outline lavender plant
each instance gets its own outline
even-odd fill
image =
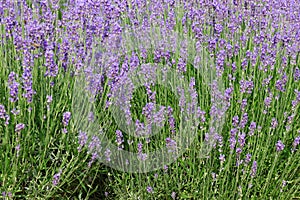
[[[217,0],[181,1],[177,0],[131,1],[119,0],[109,1],[59,0],[43,1],[23,0],[13,1],[0,1],[0,162],[0,191],[4,199],[206,199],[295,199],[300,197],[299,156],[300,134],[299,112],[300,96],[300,63],[299,59],[300,45],[300,3],[293,0],[225,1]],[[171,162],[165,163],[150,153],[166,148],[165,158],[170,154]],[[124,166],[132,166],[145,170],[141,173],[130,173],[120,170]],[[135,164],[157,158],[156,169],[152,170],[154,165],[140,166]],[[169,70],[181,76],[163,78],[163,74]],[[138,156],[133,164],[130,156],[122,156],[124,151]],[[193,130],[181,129],[185,124],[192,124]],[[191,138],[187,131],[193,131],[195,137]],[[132,79],[134,74],[144,80]],[[155,82],[157,75],[161,82]],[[117,116],[124,116],[121,122]]]

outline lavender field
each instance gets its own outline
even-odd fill
[[[300,0],[67,0],[0,0],[0,199],[127,199],[196,199],[263,199],[300,199]]]

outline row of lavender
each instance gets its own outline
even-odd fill
[[[1,1],[0,6],[1,44],[0,119],[2,119],[0,128],[1,160],[5,164],[1,167],[0,188],[4,191],[3,195],[27,195],[33,197],[66,193],[69,195],[74,188],[79,189],[73,181],[75,168],[79,171],[90,170],[98,155],[93,151],[101,146],[97,135],[91,136],[87,135],[84,130],[77,130],[71,119],[77,114],[71,112],[72,102],[72,85],[76,76],[82,73],[86,75],[92,93],[98,95],[99,99],[113,98],[113,91],[120,86],[131,70],[148,63],[163,63],[175,69],[189,80],[191,87],[195,87],[197,94],[191,94],[192,99],[198,99],[199,109],[203,129],[199,130],[199,135],[214,135],[216,142],[210,158],[212,162],[197,160],[197,145],[201,143],[201,139],[177,162],[189,164],[175,164],[168,166],[161,172],[143,177],[132,175],[121,175],[129,178],[111,180],[112,185],[119,185],[120,190],[112,187],[108,190],[119,198],[130,198],[121,192],[128,187],[132,192],[137,186],[139,190],[135,195],[145,198],[154,198],[166,193],[174,199],[178,196],[182,198],[199,198],[205,196],[234,197],[279,195],[277,188],[282,188],[290,183],[285,195],[299,194],[299,179],[296,174],[299,170],[299,152],[297,148],[300,142],[299,130],[300,76],[299,58],[300,44],[300,8],[296,1],[182,1],[70,1]],[[191,73],[201,59],[196,54],[192,59],[186,46],[179,44],[175,45],[177,37],[169,44],[163,37],[153,38],[160,48],[153,49],[140,45],[137,51],[123,49],[119,46],[128,27],[134,30],[150,30],[155,26],[162,35],[171,35],[175,31],[180,35],[187,35],[195,40],[196,53],[204,46],[208,50],[219,80],[223,81],[226,88],[221,98],[227,103],[226,112],[210,108],[211,104],[200,99],[204,91],[199,74]],[[156,121],[162,122],[161,113],[167,113],[170,132],[176,132],[176,123],[181,120],[176,118],[176,105],[167,105],[154,114]],[[125,139],[125,134],[115,126],[109,126],[107,132],[114,133],[112,140],[121,148],[131,147],[131,141]],[[153,105],[156,93],[150,85],[145,85],[150,101],[143,108],[142,114],[146,116],[154,110]],[[216,114],[226,117],[226,123],[221,130],[209,129],[209,123]],[[176,148],[176,142],[166,130],[161,138],[165,145],[172,149]],[[144,158],[147,154],[142,154],[144,146],[152,146],[147,138],[143,143],[135,141],[132,146]],[[206,183],[204,191],[195,193],[198,182]],[[111,161],[111,149],[106,148],[104,155],[107,161]],[[103,55],[93,51],[105,47],[105,62],[101,61]],[[183,183],[191,179],[197,180],[194,186],[187,187]],[[40,172],[27,169],[37,165]],[[143,127],[144,123],[137,120],[136,127]],[[123,100],[128,103],[134,97],[128,96]],[[130,104],[125,109],[131,118]],[[105,103],[105,110],[111,105],[109,99]],[[78,156],[71,164],[72,154]],[[286,169],[282,162],[287,162],[290,168]],[[24,170],[33,177],[23,176]],[[145,68],[145,74],[151,73],[151,69]],[[68,182],[72,183],[69,189],[65,189]],[[202,170],[210,164],[206,172]],[[114,172],[117,178],[120,173]],[[235,191],[233,195],[227,191]],[[228,181],[233,183],[225,186]],[[87,161],[82,165],[81,160]],[[105,118],[106,122],[112,120]]]

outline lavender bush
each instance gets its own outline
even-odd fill
[[[173,0],[155,1],[57,0],[44,1],[22,0],[0,1],[0,162],[0,191],[4,199],[291,199],[300,198],[300,157],[299,153],[300,137],[299,109],[300,99],[300,3],[293,0],[228,1],[214,0],[185,1]],[[176,76],[163,76],[165,71],[176,72]],[[136,167],[135,170],[122,170],[125,166]],[[151,154],[162,149],[167,149],[163,154]],[[158,165],[147,165],[149,159]],[[171,158],[170,162],[162,162],[165,158]],[[125,151],[130,153],[123,157]]]

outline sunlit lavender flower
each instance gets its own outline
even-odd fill
[[[71,117],[71,112],[67,112],[63,113],[63,120],[62,121],[64,126],[67,126],[69,123],[69,121]]]
[[[123,143],[124,141],[122,132],[119,130],[117,130],[116,133],[116,142],[118,146],[118,149],[123,149],[124,148]]]
[[[168,137],[167,139],[166,137],[166,146],[168,150],[169,153],[173,153],[176,152],[177,148],[177,144],[175,140],[172,140],[172,139]]]
[[[166,165],[165,164],[163,168],[165,173],[167,172],[169,167]]]
[[[21,123],[17,124],[16,124],[15,128],[15,132],[19,132],[25,128],[25,124]]]
[[[241,110],[244,111],[247,105],[247,99],[243,99],[241,103]]]
[[[99,139],[96,135],[94,135],[89,143],[88,148],[89,153],[93,153],[91,152],[97,151],[101,149],[101,143]]]
[[[147,187],[147,192],[149,193],[153,193],[153,188],[150,186]]]
[[[246,164],[250,163],[252,156],[252,155],[248,153],[249,154],[246,154],[245,162]]]
[[[23,86],[22,87],[24,91],[23,96],[24,97],[26,98],[28,103],[31,103],[32,101],[33,95],[37,93],[33,90],[32,85],[32,76],[31,69],[29,67],[25,67],[23,70],[22,79]]]
[[[107,192],[105,192],[105,197],[108,197],[109,193]]]
[[[238,124],[239,122],[239,117],[238,116],[234,116],[232,120],[232,123],[235,128]]]
[[[91,159],[88,164],[88,167],[91,167],[92,163],[95,163],[93,162],[97,159],[95,158],[98,158],[98,153],[97,152],[93,152],[92,155]]]
[[[161,106],[159,111],[153,115],[153,122],[156,126],[161,127],[164,125],[165,115],[165,107],[163,106]]]
[[[11,192],[7,192],[6,194],[6,192],[2,192],[2,197],[6,197],[6,196],[10,198],[12,198],[12,193]]]
[[[48,47],[47,48],[45,53],[45,57],[46,61],[45,60],[46,71],[45,76],[56,77],[58,73],[58,67],[54,60],[54,56],[55,56],[53,51],[52,48],[54,47],[50,46]]]
[[[285,146],[280,139],[276,144],[276,150],[279,152],[283,150]]]
[[[168,120],[171,131],[171,133],[175,133],[175,120],[173,116],[169,116]]]
[[[20,113],[20,110],[18,110],[15,108],[14,107],[12,111],[11,109],[11,113],[16,116],[17,115]]]
[[[225,91],[225,95],[224,93],[225,99],[226,101],[230,101],[231,97],[232,99],[232,94],[234,90],[233,86],[232,88],[231,86],[229,89],[228,87]]]
[[[173,200],[177,199],[176,198],[176,192],[172,192],[171,196]]]
[[[47,95],[46,98],[47,100],[46,101],[49,105],[51,103],[53,99],[52,96],[53,95]]]
[[[142,113],[147,119],[149,122],[152,118],[155,107],[155,104],[151,102],[149,103],[147,103],[144,107]]]
[[[283,192],[283,188],[287,185],[287,181],[285,180],[283,180],[282,183],[280,190],[280,192]]]
[[[19,156],[20,148],[20,144],[18,144],[15,148],[17,155],[18,158]]]
[[[236,152],[238,156],[242,153],[242,149],[241,148],[237,148],[236,151]]]
[[[240,127],[243,128],[245,127],[248,121],[248,113],[244,113],[241,119],[240,123]]]
[[[109,162],[111,161],[111,153],[110,149],[106,149],[104,153],[105,157],[106,157],[106,161]]]
[[[239,132],[238,137],[238,141],[241,147],[243,147],[245,144],[245,140],[246,134],[244,133],[240,134]]]
[[[252,136],[253,135],[255,130],[257,126],[255,122],[251,122],[249,128],[249,135]]]
[[[211,173],[213,181],[215,181],[218,175],[215,173],[213,172]]]
[[[222,31],[223,30],[223,26],[220,24],[215,24],[215,30],[217,34],[220,34]]]
[[[232,71],[235,72],[237,68],[235,62],[233,62],[232,65]]]
[[[272,118],[271,125],[272,128],[276,128],[278,124],[277,120],[275,119],[277,118]]]
[[[273,95],[272,96],[271,92],[269,96],[265,98],[264,102],[266,107],[269,107],[270,106],[272,101]]]
[[[240,92],[242,93],[246,93],[251,94],[254,87],[253,81],[241,80],[240,83]]]
[[[0,104],[0,119],[6,119],[6,111],[4,106]]]
[[[17,76],[15,72],[11,72],[8,77],[8,83],[10,94],[10,98],[8,99],[12,102],[16,102],[18,100],[19,86],[20,85],[16,80],[16,76]]]
[[[90,112],[88,116],[88,120],[91,122],[93,122],[95,119],[94,113],[92,112]]]
[[[236,140],[235,135],[234,135],[230,137],[229,140],[230,145],[229,146],[231,150],[234,150],[236,144]]]
[[[300,79],[300,69],[297,67],[295,70],[294,75],[294,79],[295,81],[299,81]]]
[[[300,143],[300,136],[298,136],[298,138],[297,136],[293,142],[293,145],[292,143],[294,150],[293,148],[293,152]]]
[[[143,145],[140,141],[137,146],[138,154],[138,158],[143,161],[146,160],[147,156],[148,155],[142,152],[143,146]]]
[[[53,186],[56,186],[59,182],[62,172],[62,171],[61,169],[58,173],[53,176],[53,178],[52,182]]]
[[[88,137],[86,133],[80,130],[79,132],[78,139],[78,143],[79,145],[78,150],[79,152],[83,149],[82,148],[87,142]]]
[[[222,153],[219,157],[219,159],[221,162],[225,162],[225,155],[223,154]]]
[[[252,178],[256,175],[257,171],[257,162],[255,161],[254,160],[251,168],[251,173],[250,174]]]

